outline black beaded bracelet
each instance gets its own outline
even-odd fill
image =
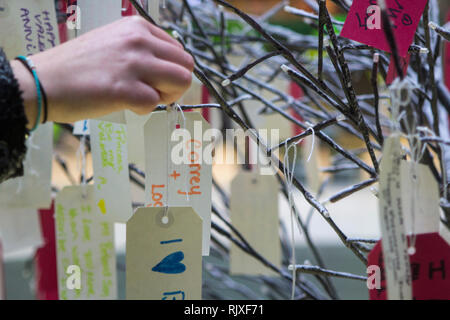
[[[47,97],[46,93],[42,84],[39,79],[40,90],[42,95],[43,101],[43,119],[42,123],[46,123],[47,122],[48,114],[48,106]],[[29,72],[33,75],[33,71],[29,65],[24,61],[22,59],[16,58],[15,60],[19,61],[26,67]]]

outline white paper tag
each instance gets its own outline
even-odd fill
[[[208,150],[206,144],[203,140],[203,133],[211,127],[198,112],[184,112],[186,131],[180,128],[185,124],[180,113],[173,111],[152,112],[145,126],[146,180],[145,202],[148,207],[175,206],[191,206],[199,214],[203,221],[203,242],[202,251],[203,255],[209,255],[211,212],[212,168],[210,159],[204,158]],[[168,116],[170,112],[179,114],[178,119],[174,118],[169,125],[173,130],[168,130]],[[169,134],[174,136],[174,141],[167,142]],[[178,164],[184,154],[187,160]],[[187,136],[180,136],[184,131]],[[179,126],[180,130],[175,129]]]
[[[44,244],[41,233],[41,229],[39,220],[37,210],[33,209],[26,209],[0,208],[0,239],[1,237],[5,256],[6,255],[12,254],[18,251],[37,248]]]
[[[106,25],[122,18],[122,0],[104,0],[100,1],[84,0],[78,0],[77,3],[81,11],[81,25],[80,34],[83,34],[101,26]]]
[[[169,207],[166,214],[166,208],[139,208],[127,223],[126,262],[126,299],[178,300],[201,300],[202,276],[201,233],[202,221],[198,214],[190,207]]]
[[[76,135],[88,135],[90,134],[89,125],[89,120],[81,120],[76,122],[75,121],[73,128],[73,134]]]
[[[59,34],[56,19],[55,0],[36,0],[32,1],[26,0],[15,0],[13,1],[1,1],[0,6],[2,10],[0,13],[0,27],[1,33],[0,40],[0,44],[9,59],[13,59],[19,55],[29,55],[40,52],[53,47],[59,44]]]
[[[126,223],[132,214],[132,204],[130,190],[127,150],[127,138],[126,125],[94,120],[90,120],[91,140],[91,147],[93,162],[95,184],[94,193],[95,202],[100,211],[105,217],[109,221]]]
[[[82,300],[117,299],[116,259],[114,245],[114,223],[105,220],[99,211],[93,196],[93,185],[65,187],[57,196],[55,202],[55,226],[57,250],[58,287],[60,300]]]
[[[203,84],[198,79],[196,76],[193,76],[192,82],[190,88],[185,92],[180,100],[180,104],[185,105],[197,105],[202,103],[202,88]]]
[[[160,22],[160,4],[161,0],[148,0],[147,7],[148,5],[148,12],[155,22],[159,24]]]
[[[380,223],[382,238],[382,245],[386,277],[388,300],[408,300],[412,299],[412,293],[411,276],[409,258],[407,251],[407,243],[405,231],[404,212],[401,185],[401,149],[400,138],[398,134],[394,134],[384,141],[383,156],[380,167],[379,192],[379,209]]]
[[[24,175],[19,177],[8,180],[0,184],[0,206],[4,207],[19,208],[46,208],[50,206],[51,202],[51,175],[53,147],[53,123],[47,123],[39,126],[35,132],[27,139],[27,152],[25,160],[23,164],[24,168]]]
[[[402,195],[404,212],[405,224],[407,234],[418,234],[439,232],[439,188],[436,181],[431,173],[430,169],[426,166],[421,164],[416,164],[412,162],[401,161],[401,175]]]
[[[279,188],[276,180],[274,176],[264,175],[260,175],[255,172],[240,172],[233,180],[231,184],[231,196],[230,200],[231,220],[232,223],[246,239],[253,248],[277,267],[281,267],[281,247],[279,235],[278,200]],[[257,260],[246,253],[232,243],[230,249],[230,274],[257,275],[276,275],[273,271],[263,265]]]
[[[129,110],[125,110],[125,117],[127,125],[128,139],[128,154],[129,162],[134,164],[143,169],[145,166],[145,157],[144,134],[144,126],[150,117],[150,114],[146,115],[140,116],[133,112]]]

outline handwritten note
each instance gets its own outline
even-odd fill
[[[268,260],[276,266],[281,267],[281,246],[279,236],[278,199],[278,185],[274,176],[265,175],[249,172],[240,172],[233,180],[231,186],[231,196],[230,200],[231,220],[233,224],[243,235],[252,247]],[[257,260],[244,252],[234,244],[231,244],[230,253],[230,272],[234,274],[257,275],[274,275],[273,271],[263,265]]]
[[[91,140],[91,147],[93,160],[94,176],[95,183],[94,194],[96,205],[104,217],[110,221],[126,223],[132,214],[132,209],[129,176],[127,150],[127,136],[126,125],[94,120],[90,120]]]
[[[57,196],[55,202],[55,216],[57,255],[58,283],[59,299],[64,300],[80,300],[117,299],[116,261],[114,246],[114,224],[104,219],[98,209],[93,196],[93,185],[65,187]],[[68,271],[69,266],[75,266],[80,268],[80,275],[81,285],[79,289],[70,285],[72,277],[76,277],[76,273]]]
[[[401,151],[400,138],[398,134],[394,134],[385,141],[381,166],[379,189],[379,211],[381,231],[383,243],[383,255],[385,258],[385,265],[388,293],[389,300],[410,300],[412,296],[410,267],[408,255],[402,198],[400,166],[401,166]]]
[[[202,241],[201,237],[202,221],[199,215],[190,207],[170,207],[167,211],[163,208],[139,208],[127,223],[126,262],[126,299],[178,300],[201,300],[202,276],[202,257],[201,253]]]
[[[380,10],[367,10],[371,6],[378,6],[377,0],[354,0],[340,35],[343,37],[363,43],[385,51],[390,52],[390,47],[385,36],[382,22],[380,28],[370,26],[368,22],[381,18]],[[425,7],[427,0],[386,0],[387,12],[390,18],[398,48],[400,57],[406,56],[409,47],[414,39],[414,35]]]
[[[12,59],[19,55],[29,55],[37,53],[53,47],[59,43],[59,37],[56,19],[55,2],[52,0],[36,0],[32,1],[24,0],[15,0],[0,3],[4,8],[3,12],[0,16],[0,30],[2,30],[0,38],[2,47],[9,59]]]
[[[185,130],[180,127],[184,125],[181,115],[171,120],[166,111],[152,113],[144,128],[145,133],[146,175],[145,188],[146,206],[151,207],[176,206],[191,206],[201,217],[203,221],[203,244],[202,248],[203,255],[209,255],[211,207],[212,172],[211,163],[205,156],[210,143],[203,141],[203,134],[210,126],[197,111],[184,113],[186,125]],[[184,131],[188,136],[181,135]],[[177,163],[178,159],[182,162]]]

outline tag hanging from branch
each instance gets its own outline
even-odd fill
[[[165,208],[139,208],[127,223],[126,262],[126,299],[177,300],[201,300],[202,276],[202,218],[190,207],[171,207]]]

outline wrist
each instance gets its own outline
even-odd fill
[[[10,64],[13,71],[14,75],[17,80],[19,84],[20,89],[22,93],[22,98],[24,102],[24,108],[25,114],[28,120],[27,128],[31,129],[34,127],[37,115],[37,93],[36,88],[35,81],[33,77],[25,67],[18,61],[10,61]]]

